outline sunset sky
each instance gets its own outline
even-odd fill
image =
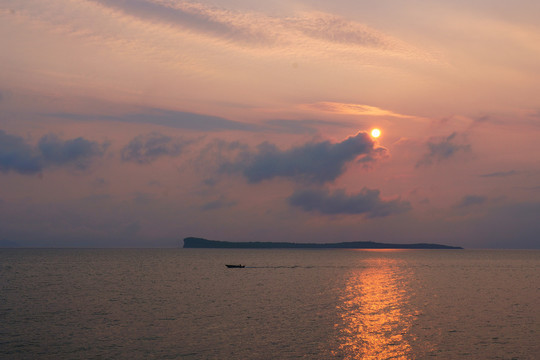
[[[346,0],[279,0],[264,2],[241,0],[184,1],[167,0],[0,0],[0,242],[42,247],[167,247],[181,245],[185,236],[234,241],[339,242],[343,241],[430,242],[474,248],[540,248],[540,2],[529,0],[380,1]],[[378,139],[369,135],[375,127],[382,131]]]

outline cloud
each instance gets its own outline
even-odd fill
[[[258,51],[270,48],[277,49],[296,55],[299,49],[318,56],[332,54],[337,51],[347,54],[368,52],[373,55],[389,55],[395,57],[426,59],[434,56],[419,50],[404,41],[361,23],[328,13],[317,11],[307,11],[297,12],[294,16],[281,17],[274,14],[268,15],[262,12],[236,10],[193,1],[151,0],[93,0],[91,1],[52,1],[46,2],[34,1],[29,4],[25,2],[11,2],[12,14],[42,24],[48,24],[58,32],[65,32],[78,36],[86,36],[111,46],[118,45],[135,49],[141,54],[141,48],[153,49],[168,40],[173,40],[168,44],[178,44],[180,38],[198,41],[210,41],[213,45],[246,49]],[[177,53],[166,46],[157,53]]]
[[[486,202],[487,201],[487,197],[483,196],[473,195],[465,195],[461,200],[456,206],[458,208],[464,208],[469,207],[475,205],[480,205]]]
[[[357,135],[349,137],[341,142],[332,144],[330,141],[312,142],[283,151],[273,144],[266,142],[259,145],[256,152],[244,151],[240,152],[235,162],[224,163],[221,168],[223,172],[241,172],[251,184],[278,177],[293,178],[315,183],[323,183],[333,181],[345,171],[346,164],[356,159],[360,161],[373,161],[386,154],[386,148],[378,147],[367,133],[360,131]]]
[[[377,217],[384,217],[409,211],[412,207],[408,201],[402,201],[398,199],[385,201],[380,198],[380,191],[364,188],[357,194],[351,195],[347,195],[343,189],[339,189],[331,193],[325,189],[315,189],[297,190],[287,199],[291,206],[298,207],[309,212],[317,212],[328,215],[343,214],[363,214],[370,218]]]
[[[106,187],[109,183],[105,178],[99,177],[97,178],[96,178],[92,181],[92,185],[96,188],[101,188]]]
[[[94,2],[115,10],[125,15],[138,18],[146,22],[162,24],[171,27],[242,45],[273,46],[297,44],[305,44],[308,40],[355,47],[407,53],[412,51],[412,47],[407,45],[403,42],[365,25],[335,15],[322,12],[304,12],[298,16],[281,18],[254,12],[242,12],[210,6],[201,3],[180,1],[174,2],[156,2],[140,0],[121,1],[105,0],[94,0]]]
[[[107,145],[87,140],[81,137],[75,139],[63,141],[53,134],[49,134],[42,137],[39,141],[37,146],[33,147],[28,144],[20,137],[7,134],[0,129],[0,171],[5,172],[13,171],[22,174],[33,174],[40,173],[44,168],[52,166],[73,166],[79,169],[86,169],[94,158],[102,156],[106,149]]]
[[[202,211],[207,211],[220,209],[225,208],[230,208],[238,204],[234,201],[230,201],[226,200],[223,196],[218,199],[209,202],[202,205],[201,208]]]
[[[153,124],[166,127],[206,132],[233,131],[264,132],[271,132],[297,134],[314,134],[318,132],[317,128],[321,126],[342,127],[347,127],[351,125],[344,122],[335,121],[315,120],[268,119],[259,124],[250,124],[221,117],[197,113],[186,112],[155,108],[146,108],[139,111],[120,115],[89,114],[67,113],[62,112],[56,113],[43,113],[44,116],[71,120],[76,121],[114,121],[128,123]]]
[[[272,119],[264,121],[264,124],[268,126],[271,131],[288,133],[291,134],[313,134],[318,133],[317,126],[345,127],[351,126],[348,124],[336,121],[314,120],[301,120],[279,119]]]
[[[182,151],[191,141],[176,139],[155,132],[149,134],[137,136],[127,145],[121,150],[121,156],[123,161],[134,162],[141,164],[148,164],[160,157],[167,156],[174,157],[180,155]]]
[[[428,148],[428,151],[421,160],[417,162],[416,167],[425,166],[430,166],[435,162],[437,163],[443,161],[452,157],[459,153],[471,151],[471,146],[465,143],[459,144],[457,143],[458,139],[458,134],[454,132],[447,137],[441,139],[437,142],[430,141],[426,144]]]
[[[79,169],[84,169],[89,166],[93,158],[102,156],[105,150],[109,146],[106,143],[101,145],[96,142],[87,140],[81,137],[70,140],[63,141],[53,134],[49,134],[40,139],[37,146],[41,154],[42,159],[45,166],[52,165],[72,165]]]
[[[33,174],[41,172],[42,168],[42,160],[38,151],[27,144],[25,142],[21,137],[7,134],[4,131],[0,130],[0,171],[5,172],[14,171],[23,174]]]
[[[249,131],[255,131],[260,130],[260,127],[251,124],[239,122],[215,116],[170,110],[153,108],[148,108],[139,112],[113,116],[109,115],[91,114],[61,113],[47,113],[42,115],[53,117],[83,121],[93,121],[97,120],[108,121],[116,121],[130,123],[135,123],[152,124],[174,128],[185,129],[199,131],[221,131],[226,130]]]
[[[368,116],[388,116],[402,118],[413,118],[412,116],[400,114],[387,110],[372,106],[367,105],[350,103],[328,102],[319,102],[315,103],[309,104],[304,105],[305,107],[317,110],[341,114],[361,115]]]
[[[174,26],[214,37],[223,38],[230,40],[249,43],[270,43],[275,40],[269,33],[262,28],[258,28],[249,23],[236,18],[231,12],[222,11],[205,6],[201,4],[182,2],[162,4],[141,0],[118,1],[104,0],[93,0],[96,2],[119,11],[127,15],[136,17],[147,21],[160,23]]]
[[[316,13],[299,18],[290,19],[289,24],[291,27],[300,31],[305,35],[312,38],[338,43],[351,44],[367,47],[382,48],[391,47],[392,41],[390,38],[366,26],[334,15],[322,13]]]
[[[233,172],[238,170],[233,168],[237,167],[233,159],[236,155],[236,162],[239,162],[249,156],[250,150],[248,145],[239,141],[228,141],[221,139],[213,139],[201,149],[197,158],[196,165],[202,164],[206,165],[211,164],[221,169],[221,172]],[[208,179],[208,186],[216,180],[214,179]]]
[[[479,175],[479,177],[489,178],[494,177],[506,177],[516,175],[518,174],[518,172],[514,170],[509,170],[511,171],[500,172],[496,172],[484,174]]]

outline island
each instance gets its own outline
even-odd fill
[[[330,243],[302,243],[280,242],[236,242],[209,240],[202,238],[188,237],[184,239],[184,248],[208,248],[231,249],[463,249],[462,247],[425,243],[403,244],[399,244],[381,243],[369,241],[346,242]]]

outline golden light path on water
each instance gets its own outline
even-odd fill
[[[354,269],[350,274],[343,292],[340,308],[341,323],[336,325],[339,330],[339,355],[346,359],[405,359],[410,358],[412,349],[407,338],[413,316],[406,308],[408,297],[408,281],[406,275],[402,273],[404,268],[399,266],[399,260],[378,257],[377,258],[367,259],[363,263],[366,267],[362,269]]]

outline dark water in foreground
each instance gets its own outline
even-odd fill
[[[206,249],[128,250],[75,250],[1,249],[0,257],[0,359],[368,359],[538,359],[540,355],[540,251],[404,250],[396,251],[322,250],[228,250]],[[226,269],[225,263],[244,263],[245,269]]]

